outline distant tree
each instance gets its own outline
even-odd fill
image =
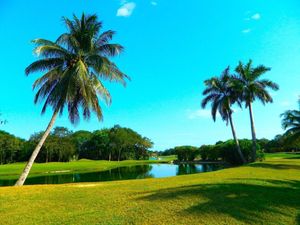
[[[269,88],[276,91],[280,87],[275,83],[267,79],[260,79],[262,75],[271,70],[271,69],[262,65],[255,67],[252,66],[252,59],[247,64],[239,63],[235,70],[238,75],[234,77],[235,79],[234,85],[236,90],[239,93],[240,101],[245,102],[245,106],[249,108],[251,126],[252,140],[253,141],[252,148],[252,156],[251,160],[254,161],[256,160],[256,134],[253,115],[252,104],[256,99],[260,100],[264,104],[274,102],[271,96],[267,90]]]
[[[66,162],[72,159],[76,158],[76,145],[71,136],[73,133],[66,128],[62,127],[55,127],[48,137],[41,149],[39,154],[36,159],[37,162]],[[28,158],[33,151],[35,146],[39,141],[43,133],[42,131],[33,134],[27,142],[23,150],[23,161],[28,159]]]
[[[132,159],[146,159],[150,156],[148,151],[152,146],[153,144],[150,139],[141,136],[141,135],[129,128],[125,128],[117,125],[109,129],[104,129],[93,132],[91,138],[84,143],[81,147],[79,155],[79,158],[85,158],[97,160],[119,160],[117,161]]]
[[[223,120],[228,124],[228,120],[231,127],[232,134],[236,144],[236,148],[239,155],[242,163],[245,163],[246,161],[242,153],[236,133],[232,117],[233,111],[231,107],[234,103],[238,103],[240,106],[239,97],[235,91],[232,87],[232,77],[229,71],[229,66],[223,72],[220,77],[214,77],[210,79],[204,81],[206,87],[202,94],[206,97],[201,101],[202,108],[205,108],[208,103],[211,102],[211,112],[213,120],[216,121],[216,116],[218,112]]]
[[[193,161],[200,153],[198,148],[194,146],[178,146],[174,148],[178,159],[180,161]]]
[[[3,131],[0,131],[0,164],[4,164],[16,162],[17,160],[24,143],[24,140],[17,137],[15,137],[15,136]]]
[[[104,130],[95,131],[87,141],[82,144],[79,154],[79,158],[86,158],[96,160],[105,159],[110,160],[109,137],[109,130],[107,129],[102,129]]]
[[[71,136],[73,132],[69,130],[67,129],[69,128],[61,127],[55,127],[52,133],[54,136],[59,137],[66,137]]]
[[[76,147],[76,152],[79,157],[79,155],[83,145],[89,140],[91,139],[92,135],[92,133],[88,131],[80,130],[81,131],[74,132],[71,136],[72,139]]]
[[[35,52],[41,59],[34,62],[26,68],[26,75],[36,72],[46,72],[43,76],[35,81],[33,87],[38,89],[35,98],[35,103],[45,100],[42,112],[43,114],[50,105],[53,110],[53,115],[47,128],[41,139],[32,154],[24,170],[15,185],[19,186],[23,185],[40,150],[51,130],[58,114],[62,114],[65,107],[68,109],[69,118],[72,124],[79,122],[80,107],[82,110],[84,119],[90,118],[91,111],[95,112],[99,120],[102,120],[102,111],[99,102],[99,97],[103,98],[107,103],[111,102],[110,94],[101,81],[102,79],[119,82],[125,85],[126,75],[120,71],[116,65],[108,59],[110,57],[118,55],[123,51],[122,45],[109,43],[114,35],[114,31],[107,31],[101,34],[102,23],[98,19],[96,15],[87,16],[83,13],[80,19],[75,16],[73,20],[66,18],[62,18],[68,29],[68,32],[63,34],[54,42],[43,39],[37,39],[33,41],[37,46]]]

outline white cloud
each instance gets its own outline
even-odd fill
[[[292,105],[292,103],[288,101],[284,101],[280,102],[280,105],[284,107],[287,107]]]
[[[133,2],[130,2],[126,3],[126,0],[123,5],[119,8],[117,12],[117,16],[122,17],[127,17],[131,16],[136,6],[137,5]]]
[[[257,13],[253,15],[252,14],[251,19],[255,20],[259,20],[261,17],[262,16],[258,13]]]
[[[155,1],[151,1],[150,4],[154,6],[157,6],[157,2]]]
[[[251,32],[251,29],[246,29],[242,30],[242,33],[246,34]]]
[[[205,118],[210,118],[211,116],[211,111],[209,110],[204,109],[200,109],[198,110],[188,110],[187,112],[189,120],[190,119]]]

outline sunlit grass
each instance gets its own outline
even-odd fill
[[[285,159],[277,157],[268,157],[266,161],[245,166],[206,173],[167,178],[93,183],[85,183],[54,185],[25,186],[20,188],[12,187],[0,187],[0,221],[4,224],[111,224],[151,224],[155,225],[162,224],[256,224],[300,224],[300,159]]]

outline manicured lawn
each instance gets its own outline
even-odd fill
[[[159,156],[159,159],[162,161],[172,161],[177,159],[177,156],[175,155],[171,155],[167,156]]]
[[[277,157],[268,157],[266,161],[245,166],[207,173],[181,176],[168,178],[92,183],[86,183],[58,185],[25,186],[20,188],[12,187],[0,187],[0,224],[106,224],[151,224],[155,225],[162,224],[274,224],[300,224],[300,160]]]

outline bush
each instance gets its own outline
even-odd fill
[[[202,160],[206,160],[215,161],[220,159],[233,165],[238,165],[242,163],[239,155],[237,152],[236,145],[234,141],[233,140],[229,140],[225,142],[219,142],[215,145],[204,145],[200,147],[200,153]],[[243,139],[239,141],[241,149],[241,150],[244,156],[247,161],[250,161],[250,159],[252,148],[252,140]],[[261,150],[259,145],[257,143],[257,159],[259,160],[263,160],[264,158],[264,152]]]
[[[179,146],[181,147],[176,147],[174,148],[179,161],[193,161],[199,154],[199,149],[197,147],[189,146]]]
[[[212,147],[211,145],[202,145],[199,150],[200,152],[199,151],[201,159],[205,161],[206,160],[209,158],[209,152],[211,151]]]

